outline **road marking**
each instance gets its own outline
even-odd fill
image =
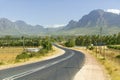
[[[7,78],[1,79],[4,80],[14,80],[21,77],[25,76],[38,71],[49,67],[56,64],[66,60],[72,57],[75,53],[72,51],[72,54],[68,56],[67,57],[54,62],[49,64],[47,64],[41,67],[27,71],[16,75],[11,76]]]

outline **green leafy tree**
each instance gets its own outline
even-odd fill
[[[74,47],[75,45],[75,40],[73,39],[69,39],[65,44],[66,47]]]
[[[45,49],[49,51],[50,50],[52,50],[52,44],[50,40],[46,38],[47,39],[43,39],[42,41],[42,45],[43,49]]]

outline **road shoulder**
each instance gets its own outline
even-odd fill
[[[94,57],[87,52],[88,51],[82,50],[78,50],[81,52],[85,54],[85,64],[84,65],[76,75],[75,74],[74,80],[109,80],[108,77],[108,76],[105,71],[101,64],[98,62],[97,61],[95,58],[96,57]]]

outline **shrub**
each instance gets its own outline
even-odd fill
[[[50,50],[52,50],[52,44],[50,40],[46,39],[42,41],[42,45],[43,49],[45,49],[49,51]]]
[[[3,65],[5,63],[1,62],[0,61],[0,65]]]
[[[118,55],[115,57],[120,59],[120,55]]]
[[[89,50],[93,50],[95,48],[93,46],[89,46],[87,47]]]
[[[18,55],[17,55],[16,59],[26,59],[30,58],[30,54],[29,54],[25,52],[22,53]]]
[[[108,48],[120,50],[120,46],[114,46],[111,45],[107,46]]]
[[[75,41],[73,39],[69,39],[65,44],[66,47],[74,47],[75,45]]]
[[[46,49],[42,49],[38,52],[41,54],[48,53],[48,50]]]

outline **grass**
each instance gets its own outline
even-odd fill
[[[120,68],[119,67],[120,65],[116,64],[112,61],[108,60],[101,61],[102,65],[103,64],[110,75],[111,76],[111,80],[120,80]]]
[[[91,54],[96,57],[96,58],[104,67],[106,71],[110,76],[111,80],[120,80],[120,60],[119,56],[120,54],[120,50],[112,49],[108,49],[105,45],[104,47],[103,45],[102,50],[100,55],[100,49],[99,51],[100,47],[97,47],[97,52],[95,47],[94,50],[87,50],[87,52]],[[86,52],[86,48],[84,47],[76,47],[73,49],[80,50],[85,50]]]
[[[5,63],[1,62],[0,61],[0,65],[3,65]]]
[[[91,51],[88,52],[95,56],[101,63],[103,66],[104,64],[104,66],[111,78],[111,80],[120,80],[120,58],[117,58],[115,57],[120,55],[120,50],[111,49],[105,48],[101,50],[101,55],[100,52],[99,48],[98,46],[97,55],[96,57],[96,51],[95,49]]]
[[[9,47],[3,48],[1,48],[0,51],[0,70],[3,69],[4,69],[16,66],[27,64],[40,61],[48,59],[61,55],[62,51],[61,53],[62,50],[53,46],[53,50],[50,51],[46,54],[38,57],[34,57],[24,60],[17,60],[15,59],[17,55],[22,53],[23,51],[22,47],[10,47],[8,48]]]
[[[15,59],[18,54],[22,53],[23,49],[22,47],[7,47],[3,48],[0,48],[0,62],[1,66],[3,63],[6,64],[13,63]]]
[[[111,45],[107,46],[108,48],[113,49],[120,50],[120,45]]]

